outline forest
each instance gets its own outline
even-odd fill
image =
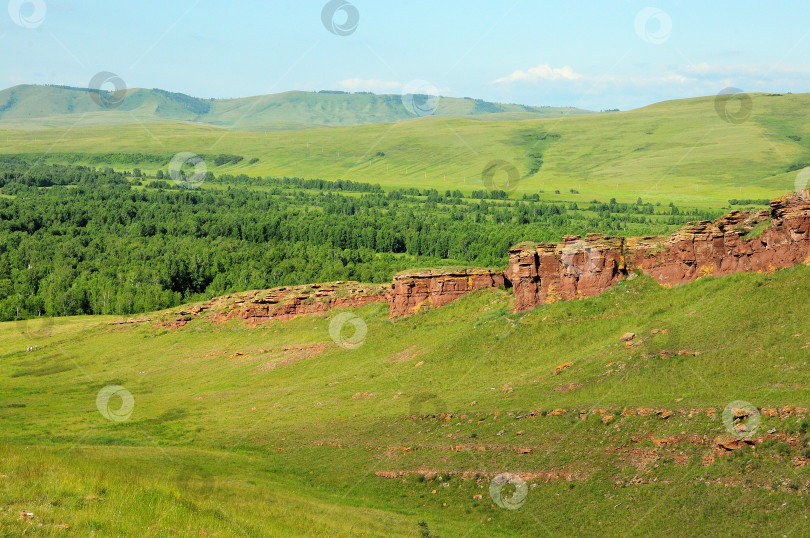
[[[32,164],[21,159],[5,158],[0,164],[0,320],[85,314],[129,314],[156,310],[237,291],[344,279],[384,284],[398,271],[412,268],[455,265],[504,267],[509,246],[522,241],[558,241],[562,235],[596,232],[618,235],[666,234],[688,221],[715,218],[717,214],[637,201],[633,203],[581,201],[573,194],[565,201],[544,202],[536,195],[511,200],[503,191],[477,191],[472,198],[458,191],[413,188],[385,191],[380,186],[354,182],[287,178],[208,175],[202,189],[184,189],[170,181],[146,178],[141,173],[83,166]]]

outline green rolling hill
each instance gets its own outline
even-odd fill
[[[447,306],[391,322],[385,303],[251,326],[237,319],[215,325],[216,312],[188,305],[125,319],[109,316],[43,317],[0,324],[0,534],[52,536],[71,531],[79,535],[363,535],[464,536],[670,534],[806,535],[810,460],[806,309],[810,267],[801,265],[771,273],[700,279],[668,290],[642,274],[599,296],[515,313],[513,293],[499,288],[471,293]],[[200,102],[144,95],[130,110],[87,112],[75,101],[73,115],[57,114],[71,103],[56,103],[34,130],[25,119],[9,119],[0,130],[1,154],[31,161],[143,170],[148,178],[117,177],[127,197],[139,198],[178,151],[199,153],[220,181],[203,183],[204,195],[294,197],[315,215],[318,210],[299,188],[281,194],[270,181],[220,180],[228,174],[291,176],[373,182],[386,188],[411,187],[472,191],[504,184],[484,185],[481,173],[500,159],[518,170],[511,197],[532,194],[570,204],[593,199],[656,202],[653,219],[632,226],[666,226],[667,202],[715,211],[734,198],[764,199],[795,189],[798,171],[810,164],[810,95],[753,95],[751,116],[735,124],[721,118],[711,97],[666,102],[627,112],[526,119],[449,115],[365,125],[311,128],[251,130],[225,118],[231,128],[193,121]],[[40,218],[49,196],[84,196],[110,208],[92,211],[103,222],[123,206],[103,182],[58,186],[27,185],[27,170],[2,199],[9,232],[6,274],[26,278],[1,281],[6,296],[29,297],[43,267],[37,256],[52,256],[61,268],[40,278],[56,301],[66,302],[79,271],[98,278],[97,270],[76,264],[85,241],[79,229],[104,237],[78,203],[55,204]],[[330,327],[338,315],[357,316],[367,330],[361,345],[345,350]],[[134,245],[155,233],[145,217],[131,228],[112,218],[108,225]],[[467,205],[440,206],[421,195],[414,219],[436,212],[463,219]],[[115,271],[117,280],[147,293],[161,279]],[[177,249],[166,273],[213,261]],[[160,233],[200,234],[200,205],[184,226]],[[736,414],[743,401],[762,414],[723,421],[725,409]],[[149,215],[160,227],[170,223],[170,213],[155,204]],[[60,249],[51,255],[31,241],[29,230]],[[247,209],[228,212],[237,227],[249,222]],[[190,312],[202,312],[181,329],[169,322]],[[170,201],[192,194],[175,190],[151,195]],[[736,439],[741,423],[753,430],[750,443]],[[74,121],[86,114],[102,114],[95,126]],[[254,270],[262,274],[277,269],[256,257]],[[154,249],[143,249],[143,264],[157,265]],[[620,338],[629,331],[638,335],[628,347]],[[504,472],[515,482],[499,489]],[[515,224],[492,217],[505,231]],[[135,120],[151,108],[149,121]]]
[[[206,156],[209,171],[216,173],[343,179],[381,184],[385,187],[408,187],[471,190],[484,188],[482,173],[495,159],[513,163],[521,179],[512,187],[515,195],[540,193],[542,199],[605,200],[615,197],[623,201],[649,200],[712,208],[726,207],[728,199],[768,199],[795,190],[796,172],[810,164],[810,94],[780,95],[754,94],[750,117],[740,123],[728,123],[717,114],[713,96],[664,102],[631,111],[522,120],[493,120],[490,115],[463,117],[436,116],[381,124],[299,130],[252,132],[184,122],[137,123],[88,126],[81,123],[40,130],[25,130],[0,123],[0,153],[21,154],[51,162],[73,162],[129,169],[137,166],[151,173],[165,167],[176,152],[187,151]],[[217,153],[244,156],[238,164],[215,165],[213,158]],[[506,173],[500,173],[493,184],[504,187]],[[120,110],[93,113],[126,114]]]
[[[188,122],[242,130],[277,130],[309,128],[319,126],[346,126],[393,122],[420,117],[407,108],[400,95],[379,95],[367,93],[321,92],[290,91],[282,93],[234,99],[203,99],[157,89],[128,89],[120,105],[109,109],[102,108],[90,95],[100,95],[81,88],[54,86],[19,85],[0,92],[0,127],[28,129],[82,125],[95,125],[170,122]],[[496,119],[523,119],[589,113],[581,109],[552,107],[533,107],[462,98],[442,97],[436,102],[430,101],[430,107],[435,106],[435,115],[441,117],[466,117]]]

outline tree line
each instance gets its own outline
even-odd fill
[[[384,192],[374,185],[293,178],[215,178],[214,182],[228,182],[226,187],[213,189],[150,189],[139,186],[133,174],[82,166],[40,165],[6,161],[0,165],[0,321],[41,315],[126,314],[156,310],[236,291],[343,279],[387,283],[395,272],[410,268],[443,265],[505,266],[508,247],[523,240],[552,241],[567,233],[599,232],[637,235],[671,231],[686,215],[646,214],[646,206],[629,205],[622,214],[570,203],[464,198],[460,192],[406,189]]]

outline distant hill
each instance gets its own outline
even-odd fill
[[[38,155],[47,162],[113,166],[127,171],[137,167],[151,174],[165,168],[175,153],[189,151],[205,157],[212,173],[304,177],[377,183],[386,188],[414,188],[459,189],[467,193],[484,188],[483,171],[503,160],[514,165],[521,179],[512,186],[515,196],[536,195],[545,200],[605,200],[671,202],[690,207],[727,209],[729,200],[765,200],[796,190],[800,170],[810,166],[810,94],[751,94],[751,113],[745,122],[733,123],[718,114],[715,96],[669,101],[630,111],[545,117],[526,121],[481,121],[509,113],[450,118],[434,116],[394,123],[267,132],[228,130],[206,124],[168,121],[101,125],[67,124],[51,129],[10,128],[0,121],[0,154]],[[346,97],[295,93],[303,99],[333,99]],[[134,97],[112,114],[129,114],[120,110],[137,102]],[[496,182],[505,182],[506,172],[501,171]],[[238,156],[242,159],[216,158],[221,155]],[[371,96],[348,96],[367,99]]]
[[[20,85],[0,91],[0,127],[18,129],[50,128],[76,124],[95,125],[166,122],[192,122],[241,130],[276,130],[331,126],[348,126],[394,122],[421,117],[406,107],[401,95],[378,95],[369,93],[317,92],[296,91],[234,99],[203,99],[157,89],[129,89],[119,107],[105,110],[92,97],[95,93],[85,88],[57,86]],[[581,108],[539,107],[494,103],[476,99],[444,97],[426,104],[424,95],[420,105],[435,108],[434,116],[514,120],[590,113]]]

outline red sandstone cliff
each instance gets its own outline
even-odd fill
[[[541,304],[595,295],[613,286],[621,279],[625,272],[623,252],[624,240],[620,238],[610,238],[597,234],[590,234],[583,240],[577,236],[566,236],[560,244],[542,243],[538,244],[524,243],[511,248],[509,264],[505,276],[511,282],[515,295],[515,308],[519,311],[527,310]]]
[[[457,270],[430,270],[397,274],[391,285],[365,285],[354,282],[342,282],[278,288],[240,293],[216,298],[206,303],[170,313],[169,319],[163,322],[166,327],[179,328],[196,318],[204,315],[216,325],[232,319],[240,319],[252,326],[266,321],[277,320],[288,320],[298,316],[323,313],[336,308],[360,307],[375,302],[386,302],[390,304],[389,315],[391,319],[412,314],[424,308],[443,306],[474,290],[506,285],[502,273],[485,269],[461,269]]]
[[[763,272],[791,266],[797,263],[810,263],[810,191],[806,190],[773,200],[770,211],[750,212],[734,211],[714,222],[707,221],[692,223],[669,237],[609,238],[591,233],[583,240],[578,237],[566,237],[561,244],[520,244],[509,250],[510,260],[505,275],[515,290],[515,310],[524,311],[542,304],[599,294],[611,288],[629,274],[638,271],[651,275],[662,285],[674,285],[710,275],[718,276],[741,272]],[[758,226],[766,226],[757,237],[744,238]]]
[[[474,290],[502,286],[506,284],[503,273],[484,269],[463,269],[455,271],[430,270],[424,271],[403,273],[396,275],[387,296],[391,306],[389,315],[391,319],[412,314],[424,308],[443,306]]]
[[[430,270],[397,274],[390,286],[364,285],[354,282],[288,287],[242,293],[218,298],[187,311],[175,312],[168,326],[181,327],[193,318],[209,312],[211,320],[217,324],[237,317],[252,325],[275,319],[286,320],[301,315],[322,313],[334,308],[358,307],[374,302],[388,302],[390,319],[410,315],[424,308],[443,306],[474,290],[503,286],[514,288],[516,311],[526,311],[543,304],[600,294],[637,271],[650,275],[663,285],[669,286],[691,281],[704,276],[719,276],[742,272],[767,272],[801,263],[810,264],[810,191],[806,190],[773,200],[769,211],[747,212],[733,211],[719,220],[691,223],[671,236],[630,238],[605,237],[599,234],[588,234],[585,239],[566,235],[561,243],[523,243],[509,249],[509,264],[505,273],[484,269]]]

